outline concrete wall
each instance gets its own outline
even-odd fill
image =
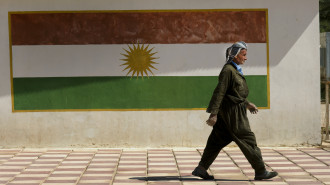
[[[257,115],[249,115],[251,126],[257,137],[260,146],[270,146],[306,144],[320,144],[320,102],[319,25],[318,0],[203,0],[111,0],[96,0],[92,1],[84,0],[1,0],[0,5],[0,88],[0,146],[5,147],[125,147],[179,147],[204,146],[211,128],[204,124],[208,116],[204,111],[197,110],[191,111],[128,111],[58,112],[37,112],[13,113],[11,96],[8,27],[8,11],[41,11],[72,10],[159,9],[240,9],[257,8],[268,9],[269,25],[270,101],[270,109],[260,110]]]

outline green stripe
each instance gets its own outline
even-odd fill
[[[174,77],[166,77],[153,77],[140,79],[125,77],[61,77],[39,78],[14,78],[14,110],[23,110],[86,109],[174,109],[181,108],[185,109],[198,108],[206,108],[212,95],[214,89],[217,83],[217,76],[202,76],[194,77],[190,76]],[[246,76],[250,91],[249,100],[260,107],[267,107],[267,76]]]

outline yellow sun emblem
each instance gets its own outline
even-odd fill
[[[126,52],[128,54],[120,54],[126,57],[125,59],[120,59],[126,63],[120,65],[122,66],[126,66],[126,68],[122,71],[129,69],[128,74],[127,72],[126,77],[129,73],[133,72],[131,76],[132,78],[135,74],[138,78],[140,74],[142,78],[145,73],[149,78],[148,71],[153,75],[154,75],[150,68],[157,70],[153,65],[154,64],[159,64],[153,61],[153,60],[158,58],[152,57],[152,56],[158,52],[151,53],[154,48],[149,49],[148,50],[149,46],[148,44],[145,48],[144,43],[143,45],[137,44],[137,46],[133,44],[133,48],[128,45],[129,49],[129,51],[124,48],[123,48]]]

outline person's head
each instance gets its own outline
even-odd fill
[[[247,61],[247,50],[245,49],[241,49],[240,51],[233,59],[234,62],[239,65],[243,65],[245,62],[246,59]]]
[[[226,61],[227,63],[232,61],[232,60],[239,65],[242,64],[244,64],[245,60],[247,60],[246,53],[247,55],[247,45],[244,41],[241,41],[234,43],[231,47],[227,48],[226,53]]]

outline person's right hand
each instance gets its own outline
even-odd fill
[[[255,104],[249,102],[247,105],[247,107],[252,114],[257,114],[258,113],[258,109]]]
[[[209,117],[209,119],[205,122],[210,126],[214,126],[217,120],[217,115],[215,114],[211,114]]]

